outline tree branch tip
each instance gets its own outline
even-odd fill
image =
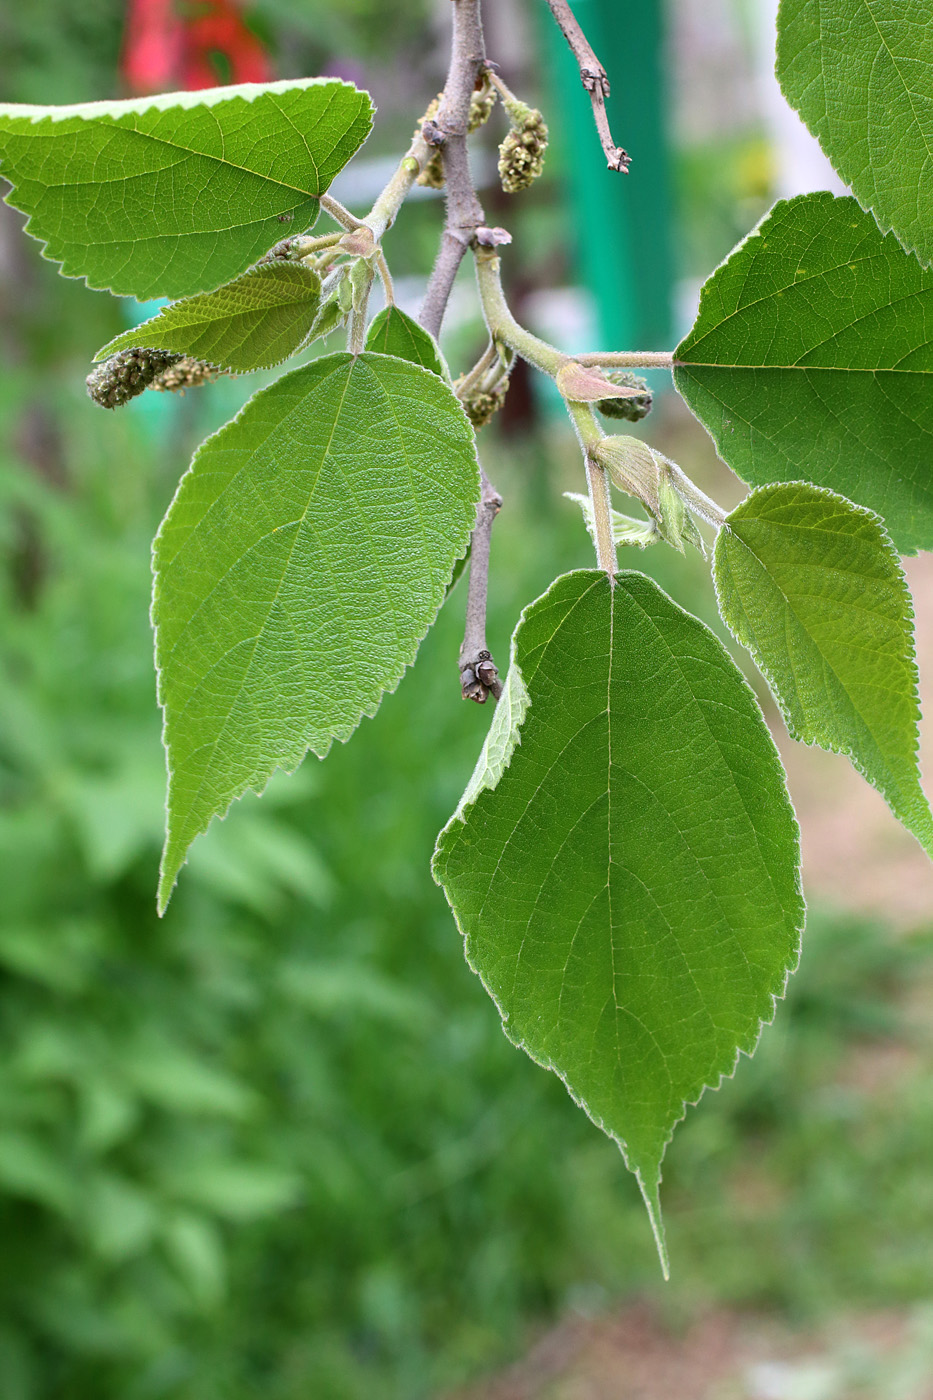
[[[478,246],[485,248],[493,248],[511,243],[512,235],[505,229],[501,227],[494,227],[480,226],[476,228],[474,237]]]

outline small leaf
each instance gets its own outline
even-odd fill
[[[933,546],[933,271],[925,270],[852,199],[818,193],[780,202],[704,285],[695,326],[675,352],[675,386],[714,439],[722,459],[752,486],[805,479],[835,491],[881,515],[899,551],[910,554]]]
[[[415,321],[398,307],[393,305],[385,308],[372,320],[367,337],[367,349],[409,360],[433,372],[446,380],[449,376],[434,338]]]
[[[917,762],[919,709],[910,596],[896,554],[877,517],[830,492],[803,482],[757,489],[728,516],[715,546],[714,572],[721,614],[738,641],[748,649],[774,692],[793,738],[849,756],[859,771],[880,791],[896,816],[933,856],[933,818],[920,784]]]
[[[467,549],[480,490],[473,432],[453,394],[435,375],[394,357],[331,355],[283,376],[254,396],[236,418],[201,445],[154,542],[154,616],[169,768],[168,828],[159,898],[163,909],[191,841],[249,787],[260,791],[276,767],[294,770],[308,749],[323,757],[334,739],[347,740],[363,716],[375,713],[384,692],[395,688],[443,601],[455,561]]]
[[[613,541],[618,545],[645,548],[660,541],[662,537],[656,523],[652,520],[640,520],[610,509],[610,523]],[[578,493],[564,492],[565,497],[577,503],[582,511],[587,530],[595,545],[596,541],[596,533],[592,507],[589,497]]]
[[[237,372],[272,367],[296,352],[308,334],[317,316],[320,300],[320,278],[316,272],[297,263],[275,261],[256,267],[223,287],[170,304],[151,319],[117,337],[97,353],[96,360],[102,360],[123,349],[137,346],[179,352]]]
[[[367,137],[373,108],[368,95],[332,78],[243,85],[120,101],[56,107],[0,105],[0,172],[14,187],[6,201],[30,216],[26,231],[47,244],[46,255],[61,264],[64,275],[85,278],[89,286],[143,299],[165,296],[175,299],[214,288],[238,275],[282,237],[284,223],[293,233],[312,225],[318,214],[318,198]]]
[[[662,1153],[686,1106],[733,1071],[739,1050],[751,1053],[796,960],[804,910],[799,886],[797,831],[780,761],[753,694],[718,640],[640,573],[621,573],[613,586],[600,571],[581,571],[561,577],[523,615],[513,639],[510,672],[477,768],[458,810],[439,838],[433,866],[466,939],[466,956],[497,1003],[507,1035],[542,1065],[555,1071],[598,1126],[617,1141],[641,1186],[664,1260],[658,1194]]]
[[[883,231],[892,231],[928,265],[933,259],[933,34],[928,0],[834,0],[830,6],[819,0],[782,0],[778,16],[777,73],[784,94],[817,138],[830,161],[864,206],[871,208]]]

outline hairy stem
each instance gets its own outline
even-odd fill
[[[563,366],[572,362],[570,358],[522,327],[515,319],[507,305],[501,283],[500,259],[493,250],[480,247],[475,249],[474,254],[478,288],[483,311],[493,341],[499,341],[507,345],[530,364],[554,378]]]
[[[586,366],[633,368],[662,368],[671,369],[673,365],[673,352],[624,351],[622,352],[588,352],[574,356],[577,362]]]
[[[423,327],[433,335],[438,336],[456,274],[477,227],[485,222],[484,212],[476,194],[469,168],[467,138],[471,97],[486,63],[480,0],[452,0],[453,26],[450,67],[434,125],[442,138],[446,191],[446,215],[444,232],[436,261],[430,277],[419,319]]]
[[[320,196],[320,207],[346,230],[353,230],[362,226],[363,221],[355,216],[338,201],[328,194],[324,194]]]
[[[503,500],[481,469],[481,496],[477,511],[477,521],[472,535],[464,638],[459,657],[462,697],[483,704],[490,695],[496,702],[502,692],[502,683],[487,646],[485,636],[490,547],[492,527]]]
[[[546,0],[578,64],[582,83],[590,97],[596,129],[607,161],[608,168],[626,174],[631,158],[623,148],[616,145],[613,140],[604,102],[611,89],[605,70],[592,49],[567,0]]]
[[[595,450],[605,435],[590,404],[567,402],[568,411],[583,452],[590,502],[592,510],[598,568],[605,571],[613,584],[618,568],[616,550],[612,530],[610,488],[607,472],[597,459]]]
[[[432,153],[429,147],[419,133],[413,140],[411,145],[363,222],[370,228],[377,243],[394,222],[400,208],[419,174],[425,167]]]

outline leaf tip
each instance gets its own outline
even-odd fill
[[[656,1247],[663,1276],[666,1282],[670,1282],[670,1266],[659,1196],[660,1177],[656,1174],[652,1181],[646,1182],[640,1171],[635,1172],[647,1211]]]

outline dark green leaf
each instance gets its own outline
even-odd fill
[[[439,838],[434,867],[464,934],[468,959],[494,997],[510,1039],[559,1076],[597,1124],[618,1142],[641,1185],[660,1247],[659,1162],[684,1107],[733,1070],[739,1050],[751,1052],[796,959],[804,909],[799,885],[797,831],[779,759],[753,694],[717,639],[640,573],[622,573],[613,590],[604,574],[587,571],[563,576],[523,614],[513,640],[511,668],[482,756],[459,809]]]
[[[895,551],[877,518],[839,496],[804,482],[758,489],[730,514],[716,541],[714,572],[721,614],[738,641],[748,648],[777,698],[792,736],[807,743],[846,754],[928,852],[933,855],[933,819],[921,787],[917,764],[919,709],[910,596]]]
[[[384,692],[395,688],[443,601],[455,560],[465,552],[475,517],[479,480],[473,431],[450,389],[429,372],[394,357],[333,355],[291,372],[254,396],[238,416],[199,448],[156,539],[154,615],[169,767],[168,830],[159,897],[163,908],[191,841],[248,788],[261,789],[277,766],[294,770],[308,749],[323,757],[334,739],[347,740],[363,716],[374,714]]]
[[[675,385],[714,439],[721,456],[742,479],[754,485],[805,479],[833,490],[881,514],[897,547],[907,554],[933,546],[933,271],[925,270],[852,199],[821,193],[781,202],[704,285],[696,325],[675,352]]]
[[[926,264],[933,261],[933,34],[928,0],[785,0],[781,3],[778,18],[777,75],[787,99],[799,112],[837,170],[864,206],[872,209],[883,231],[892,229],[906,246],[916,251]]]
[[[238,275],[286,233],[303,231],[317,218],[319,197],[370,132],[372,107],[368,95],[334,79],[306,79],[64,107],[0,106],[0,172],[14,187],[7,201],[30,216],[26,231],[47,244],[46,256],[61,263],[65,275],[85,278],[89,286],[145,299],[163,296],[178,298],[214,288]]]

